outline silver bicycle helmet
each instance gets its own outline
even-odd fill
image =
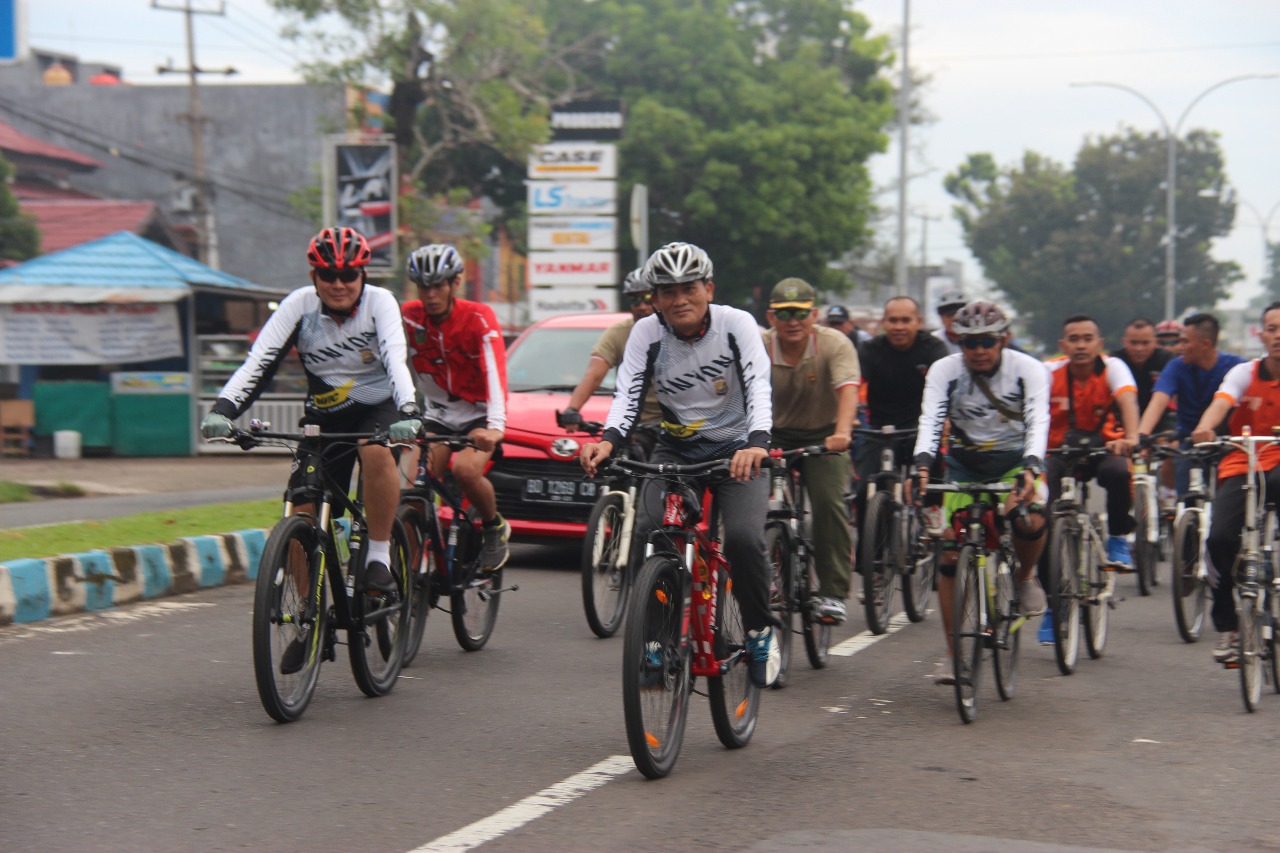
[[[938,310],[953,309],[959,309],[970,302],[963,292],[956,290],[948,290],[939,295],[936,305]]]
[[[406,270],[408,278],[419,286],[426,286],[450,279],[464,271],[464,264],[460,255],[453,246],[446,244],[430,244],[421,247],[411,253],[407,261]]]
[[[666,284],[677,284],[702,280],[711,280],[713,273],[713,265],[705,251],[696,245],[682,242],[672,242],[661,247],[652,254],[644,266],[642,275],[654,288]]]
[[[643,268],[636,268],[628,273],[624,279],[623,284],[623,293],[629,295],[649,292],[651,288],[650,284],[645,278],[643,274]]]
[[[982,300],[977,300],[967,304],[956,313],[952,328],[953,333],[960,336],[988,334],[999,334],[1008,329],[1010,322],[1006,314],[995,304]]]

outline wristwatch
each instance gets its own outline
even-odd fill
[[[402,418],[409,419],[421,418],[422,415],[421,410],[416,403],[407,403],[399,408],[399,413]]]

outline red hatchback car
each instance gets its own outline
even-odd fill
[[[566,314],[537,322],[525,330],[509,348],[507,362],[509,397],[507,422],[501,455],[487,473],[495,489],[500,512],[510,523],[514,534],[578,538],[584,535],[586,522],[597,495],[597,483],[585,477],[577,458],[581,445],[594,439],[584,433],[568,433],[556,424],[555,412],[566,408],[571,393],[584,374],[592,348],[606,328],[631,316],[627,313]],[[610,371],[593,397],[581,409],[585,420],[605,421],[613,394],[614,371]]]

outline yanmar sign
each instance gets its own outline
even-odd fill
[[[612,252],[583,252],[557,251],[553,252],[531,252],[527,258],[528,283],[533,286],[562,285],[615,285],[619,282],[617,255]]]
[[[617,178],[617,145],[593,143],[554,143],[535,147],[528,162],[528,178],[538,180],[575,179],[612,180]]]

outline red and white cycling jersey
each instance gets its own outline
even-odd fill
[[[455,299],[448,317],[438,326],[428,317],[420,299],[404,303],[402,311],[407,341],[426,407],[426,418],[450,425],[459,425],[471,419],[465,413],[472,412],[484,415],[489,429],[504,430],[506,421],[505,407],[507,390],[505,345],[496,316],[489,306],[467,300]]]

